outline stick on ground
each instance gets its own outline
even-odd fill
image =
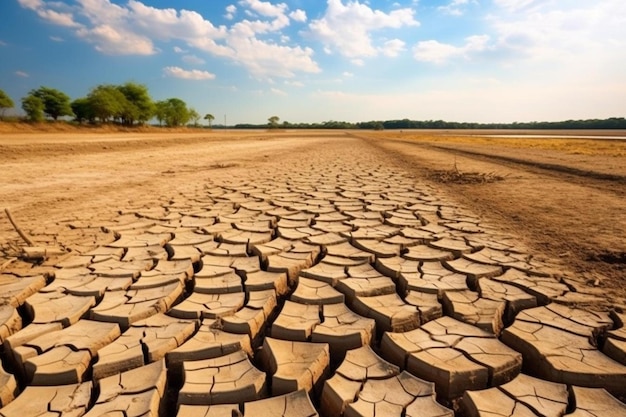
[[[5,208],[5,212],[10,222],[16,231],[20,236],[27,244],[29,246],[33,246],[33,242],[32,241],[27,234],[20,229],[15,222],[8,208]]]

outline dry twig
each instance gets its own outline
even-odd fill
[[[8,208],[5,208],[5,212],[10,222],[16,231],[20,236],[26,243],[29,246],[33,246],[33,242],[25,232],[23,232],[15,222]]]

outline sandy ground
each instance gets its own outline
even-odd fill
[[[389,164],[401,165],[425,181],[431,182],[458,201],[505,231],[519,237],[535,256],[560,262],[564,272],[624,295],[626,286],[624,267],[626,248],[626,215],[623,209],[626,193],[626,146],[624,141],[574,141],[575,147],[548,145],[546,140],[481,139],[425,133],[416,134],[389,132],[383,134],[358,132],[279,132],[246,131],[242,132],[160,133],[4,133],[0,136],[0,162],[2,169],[0,196],[3,208],[9,208],[24,229],[36,234],[56,222],[70,218],[106,219],[130,206],[155,204],[159,199],[172,197],[190,187],[201,187],[206,178],[247,176],[253,170],[270,172],[290,160],[306,160],[311,152],[332,146],[368,148],[369,155]],[[502,181],[461,184],[442,180],[436,175],[453,170],[468,173],[491,174],[502,177]],[[0,224],[0,238],[4,243],[20,241],[3,215]]]

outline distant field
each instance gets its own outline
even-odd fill
[[[539,149],[559,151],[571,154],[584,155],[626,156],[626,131],[519,131],[505,131],[391,131],[368,133],[369,136],[377,138],[449,144],[492,146],[520,149]],[[605,139],[577,138],[581,136],[608,136],[623,137],[623,139]],[[490,135],[512,135],[512,133],[520,137],[495,137]],[[554,135],[554,137],[525,137],[529,135]],[[562,136],[571,136],[566,139]]]

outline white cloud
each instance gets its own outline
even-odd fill
[[[226,37],[226,27],[215,27],[210,21],[206,20],[198,13],[194,11],[169,9],[160,9],[146,5],[136,0],[129,0],[128,5],[128,27],[134,27],[152,38],[165,40],[174,39],[180,39],[185,40],[206,37],[213,39],[219,39]]]
[[[464,52],[469,53],[482,52],[488,49],[489,45],[490,37],[487,35],[476,35],[465,38],[466,42],[464,46],[463,45]]]
[[[245,0],[239,2],[240,6],[247,7],[254,12],[271,20],[243,20],[234,24],[229,28],[221,27],[217,28],[196,13],[183,10],[179,14],[178,23],[174,18],[173,13],[169,12],[161,20],[170,22],[171,30],[167,37],[186,40],[188,45],[217,56],[228,58],[243,66],[255,76],[260,78],[277,77],[292,77],[297,72],[319,72],[319,68],[312,58],[314,50],[297,46],[279,45],[267,40],[260,40],[256,35],[278,32],[289,24],[289,19],[285,14],[289,8],[282,3],[276,5],[258,0]],[[151,9],[150,14],[156,16],[166,12],[144,6],[135,0],[131,0],[135,11],[142,10],[144,15],[148,14],[147,9]],[[156,22],[152,25],[163,35],[163,25]],[[289,38],[281,38],[284,43],[288,42]]]
[[[275,95],[283,96],[287,96],[288,95],[285,91],[275,88],[271,88],[270,91]]]
[[[232,5],[227,6],[225,10],[226,10],[226,14],[224,16],[227,20],[231,20],[234,19],[235,13],[236,15],[237,10],[236,6],[231,4]]]
[[[73,5],[42,0],[19,0],[23,6],[46,15],[46,19],[54,24],[66,26],[77,25],[76,36],[94,45],[95,49],[105,54],[116,55],[151,55],[159,52],[157,42],[183,42],[187,47],[219,57],[228,59],[244,67],[255,77],[266,79],[270,77],[292,77],[299,72],[315,73],[320,71],[318,64],[313,60],[313,49],[295,44],[281,31],[291,23],[290,18],[300,22],[307,18],[302,10],[290,11],[285,3],[273,3],[257,0],[240,0],[237,5],[226,6],[226,12],[236,13],[239,8],[249,12],[256,20],[242,20],[229,26],[217,26],[195,11],[153,7],[136,0],[130,0],[126,3],[114,3],[110,0],[79,0]],[[187,58],[189,63],[199,63],[202,58],[194,54],[199,59]],[[71,18],[75,15],[81,17],[81,27]],[[188,53],[178,46],[173,49],[178,53]],[[60,11],[52,10],[52,5],[59,5]],[[71,9],[75,14],[66,12]]]
[[[43,0],[18,0],[19,3],[22,7],[30,9],[35,11],[45,6]]]
[[[53,24],[66,27],[72,27],[79,28],[81,25],[75,21],[72,13],[54,10],[53,7],[59,8],[63,8],[66,6],[62,3],[46,3],[42,0],[18,0],[18,1],[22,7],[35,11],[39,17]]]
[[[76,32],[78,36],[85,39],[89,42],[95,44],[95,49],[105,54],[112,55],[151,55],[156,53],[153,43],[149,38],[134,33],[121,28],[117,28],[107,25],[99,25],[91,29],[81,28]]]
[[[463,46],[456,46],[439,42],[435,40],[422,41],[417,43],[413,49],[413,55],[418,61],[429,62],[437,64],[441,64],[453,59],[461,57],[464,58],[469,58],[474,54],[485,51],[489,48],[488,44],[490,39],[486,34],[467,37]]]
[[[393,40],[386,41],[380,49],[383,54],[388,57],[396,57],[402,52],[406,50],[405,45],[406,45],[404,41],[397,39],[391,39]]]
[[[57,42],[64,42],[64,39],[60,37],[56,36],[51,36],[49,37],[52,41]]]
[[[129,16],[129,10],[121,6],[112,3],[108,0],[76,0],[80,7],[80,13],[86,17],[92,25],[103,24],[110,24],[123,22],[123,20]]]
[[[151,55],[157,52],[150,37],[136,29],[132,22],[131,10],[112,3],[108,0],[77,0],[80,6],[80,12],[90,23],[76,31],[76,35],[95,45],[95,49],[105,54],[114,55]]]
[[[250,10],[259,14],[263,16],[270,17],[282,17],[288,9],[288,7],[285,3],[273,4],[272,3],[258,0],[242,0],[238,3],[243,6],[247,6]]]
[[[584,56],[585,60],[608,59],[626,46],[626,3],[621,0],[608,0],[601,2],[582,2],[578,7],[562,8],[560,3],[533,3],[533,11],[508,13],[508,8],[519,7],[527,3],[522,1],[499,1],[505,9],[501,15],[492,16],[489,20],[496,34],[498,50],[502,53],[514,54],[529,59],[563,62],[564,59],[578,61]]]
[[[328,0],[328,7],[325,14],[322,18],[314,20],[310,23],[308,32],[311,37],[323,43],[327,49],[335,51],[348,58],[359,58],[372,57],[378,55],[378,50],[373,44],[371,33],[376,30],[387,29],[397,29],[408,26],[418,26],[419,22],[414,19],[414,10],[410,8],[397,9],[388,13],[378,10],[374,10],[367,5],[358,1],[349,1],[345,6],[341,0]]]
[[[304,83],[299,81],[285,80],[284,83],[286,85],[294,87],[304,87],[305,84]]]
[[[264,33],[281,30],[289,25],[290,21],[287,15],[288,7],[285,3],[273,4],[272,3],[258,0],[240,0],[239,3],[242,7],[248,7],[245,11],[250,17],[255,18],[260,15],[262,17],[272,19],[268,21],[258,20],[251,21],[245,20],[238,23],[250,27],[250,29],[256,33]]]
[[[436,63],[442,63],[450,59],[450,58],[458,56],[462,54],[461,48],[453,46],[454,45],[445,44],[435,40],[429,40],[425,41],[421,41],[416,44],[413,49],[414,58],[420,61]]]
[[[306,22],[307,20],[307,16],[305,11],[300,9],[296,9],[298,10],[292,11],[289,15],[289,17],[293,20],[299,22]]]
[[[464,7],[470,3],[470,0],[452,0],[450,3],[444,6],[439,6],[437,9],[442,12],[454,16],[459,16],[463,15],[464,11]]]
[[[266,42],[258,39],[244,30],[234,28],[226,41],[227,46],[232,50],[232,56],[234,60],[244,66],[255,76],[261,78],[279,77],[288,78],[294,77],[296,71],[301,72],[316,73],[320,71],[319,66],[312,58],[313,52],[312,48],[294,47]]]
[[[195,55],[186,55],[182,57],[182,59],[185,63],[193,65],[201,65],[205,63],[205,60]]]
[[[74,21],[73,15],[69,13],[62,13],[49,9],[41,9],[37,11],[38,15],[49,22],[60,26],[71,27],[80,27],[81,25]]]
[[[353,73],[349,72],[345,71],[347,72],[343,72],[342,75],[345,77],[353,77],[354,75]]]
[[[29,76],[29,74],[23,71],[16,71],[15,74],[16,75],[23,78],[28,78]]]
[[[180,54],[189,52],[177,46],[176,45],[173,49],[174,52]]]
[[[493,0],[494,4],[500,7],[507,9],[511,11],[519,11],[523,9],[528,9],[534,6],[541,4],[545,0]]]
[[[164,67],[163,71],[166,76],[190,80],[210,80],[215,79],[215,75],[207,71],[195,70],[186,70],[179,67],[174,66]]]
[[[355,58],[353,59],[350,60],[350,61],[353,65],[362,67],[363,66],[365,65],[365,61],[363,59]]]

